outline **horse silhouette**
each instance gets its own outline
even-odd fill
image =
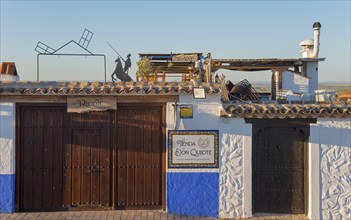
[[[116,67],[114,71],[111,75],[112,81],[115,82],[118,80],[114,77],[114,75],[123,82],[129,81],[133,81],[131,77],[127,74],[125,72],[123,69],[122,63],[119,57],[115,60],[116,64],[117,62]]]

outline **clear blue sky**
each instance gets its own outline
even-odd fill
[[[34,50],[38,40],[56,49],[71,40],[79,41],[82,32],[86,28],[92,31],[94,35],[88,49],[94,53],[106,55],[108,80],[115,67],[114,62],[116,55],[106,42],[110,42],[124,58],[130,52],[132,56],[132,68],[130,73],[134,79],[137,67],[135,63],[139,58],[137,53],[201,52],[205,54],[211,52],[213,58],[300,58],[299,44],[302,40],[313,38],[312,24],[316,21],[322,23],[320,57],[326,57],[326,61],[319,65],[319,82],[332,81],[351,82],[350,62],[351,58],[350,33],[350,1],[15,1],[1,1],[1,11],[0,62],[15,61],[21,80],[36,80],[37,54]],[[60,57],[46,56],[40,58],[40,68],[41,80],[104,80],[102,58],[80,57]],[[246,78],[252,81],[261,80],[270,81],[270,73],[265,72],[247,73],[227,72],[219,71],[236,80]],[[80,48],[68,47],[63,52],[82,52]]]

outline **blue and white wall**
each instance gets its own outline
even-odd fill
[[[205,216],[226,218],[233,217],[239,218],[252,216],[251,205],[251,139],[252,129],[251,124],[245,124],[244,119],[222,118],[219,116],[222,106],[219,95],[207,95],[207,99],[193,99],[193,95],[180,95],[179,104],[193,104],[193,119],[180,119],[178,110],[175,125],[174,108],[173,103],[168,103],[167,108],[167,130],[174,130],[176,125],[176,130],[219,130],[219,168],[215,169],[201,169],[197,168],[189,169],[167,169],[166,189],[167,201],[167,212],[172,213],[194,216]]]
[[[14,212],[15,196],[15,104],[11,102],[0,102],[0,213],[9,213]]]
[[[167,212],[195,216],[205,216],[240,219],[252,217],[252,170],[251,165],[252,157],[252,125],[245,123],[244,119],[226,118],[219,117],[221,107],[220,98],[214,95],[208,96],[206,100],[195,100],[189,95],[182,95],[178,104],[193,104],[193,119],[179,119],[178,113],[176,128],[180,130],[219,130],[219,169],[167,169]],[[308,219],[351,219],[351,119],[331,119],[319,118],[316,124],[311,124],[308,160],[308,207]],[[168,130],[174,130],[175,122],[173,103],[168,103],[167,110],[167,126]]]

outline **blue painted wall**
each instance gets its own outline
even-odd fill
[[[13,174],[0,174],[0,213],[12,213],[14,212],[15,202],[15,175]]]
[[[219,199],[219,173],[167,173],[167,211],[170,213],[174,213],[184,215],[195,216],[199,216],[218,217]]]

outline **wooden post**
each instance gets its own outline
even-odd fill
[[[163,71],[162,76],[162,82],[165,82],[166,78],[166,74],[165,71]]]
[[[277,98],[277,92],[281,90],[282,88],[282,75],[283,69],[274,69],[272,70],[271,93],[271,100],[276,100]]]
[[[158,75],[156,71],[154,73],[154,82],[158,82]]]
[[[186,77],[184,72],[182,75],[182,82],[185,82],[186,81]]]

